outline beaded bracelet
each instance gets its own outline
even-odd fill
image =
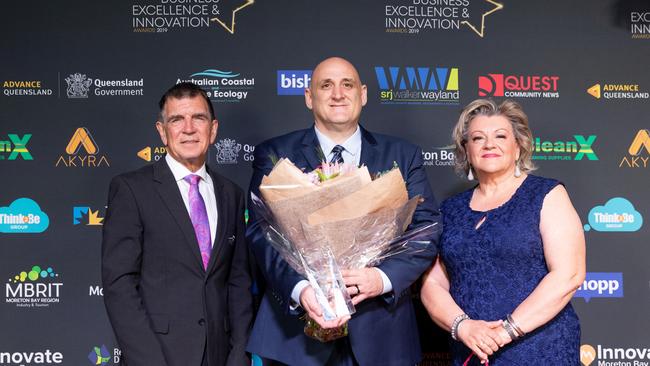
[[[452,339],[457,340],[459,339],[457,338],[458,332],[458,328],[461,322],[470,318],[467,314],[463,313],[463,314],[458,315],[454,320],[451,326],[451,333]]]

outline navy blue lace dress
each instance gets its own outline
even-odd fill
[[[473,188],[447,199],[441,206],[444,222],[440,253],[450,280],[450,293],[457,304],[473,319],[489,321],[503,319],[517,307],[536,287],[548,271],[545,260],[539,226],[541,209],[545,196],[560,182],[550,179],[529,175],[509,200],[495,209],[484,212],[474,211],[470,207]],[[522,338],[507,345],[490,358],[490,366],[523,365],[548,366],[579,365],[580,329],[577,316],[570,303],[550,321]],[[452,340],[451,346],[453,365],[461,365],[471,352],[463,343]],[[471,365],[479,365],[478,359],[473,357]],[[476,226],[484,216],[485,220],[476,230]]]

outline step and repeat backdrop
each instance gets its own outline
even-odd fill
[[[650,215],[650,2],[638,1],[399,0],[350,1],[173,0],[69,1],[16,1],[2,4],[0,76],[0,276],[3,288],[0,300],[0,365],[112,365],[119,362],[120,352],[105,314],[100,277],[101,232],[110,177],[161,159],[165,151],[154,128],[159,97],[173,84],[190,80],[206,88],[220,121],[218,137],[209,153],[209,164],[244,188],[248,186],[255,145],[268,138],[313,124],[302,95],[316,63],[335,54],[355,63],[368,90],[368,103],[362,114],[362,124],[371,131],[399,136],[420,145],[431,185],[439,201],[473,184],[453,173],[450,133],[462,107],[478,97],[517,100],[528,114],[534,135],[534,158],[540,175],[563,180],[583,222],[587,244],[587,277],[572,301],[582,323],[581,358],[582,365],[650,365],[650,245],[646,220]],[[447,338],[421,311],[421,338],[426,357],[421,365],[448,365]]]

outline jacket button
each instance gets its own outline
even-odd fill
[[[205,324],[205,320],[204,319],[200,319],[198,322],[198,325],[203,326]]]

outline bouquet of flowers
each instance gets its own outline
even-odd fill
[[[254,195],[252,201],[258,214],[263,218],[266,238],[292,267],[307,278],[313,288],[326,320],[330,320],[353,314],[355,310],[338,268],[356,269],[374,265],[389,256],[408,250],[422,250],[431,242],[420,239],[430,237],[435,228],[433,224],[404,233],[421,198],[417,196],[409,200],[405,183],[397,166],[373,179],[365,166],[359,167],[347,164],[332,164],[324,163],[316,170],[305,173],[287,159],[280,159],[269,174],[263,178],[259,188],[263,201]],[[315,322],[308,320],[305,333],[322,341],[330,340],[346,335],[346,329],[327,331],[320,329]]]

